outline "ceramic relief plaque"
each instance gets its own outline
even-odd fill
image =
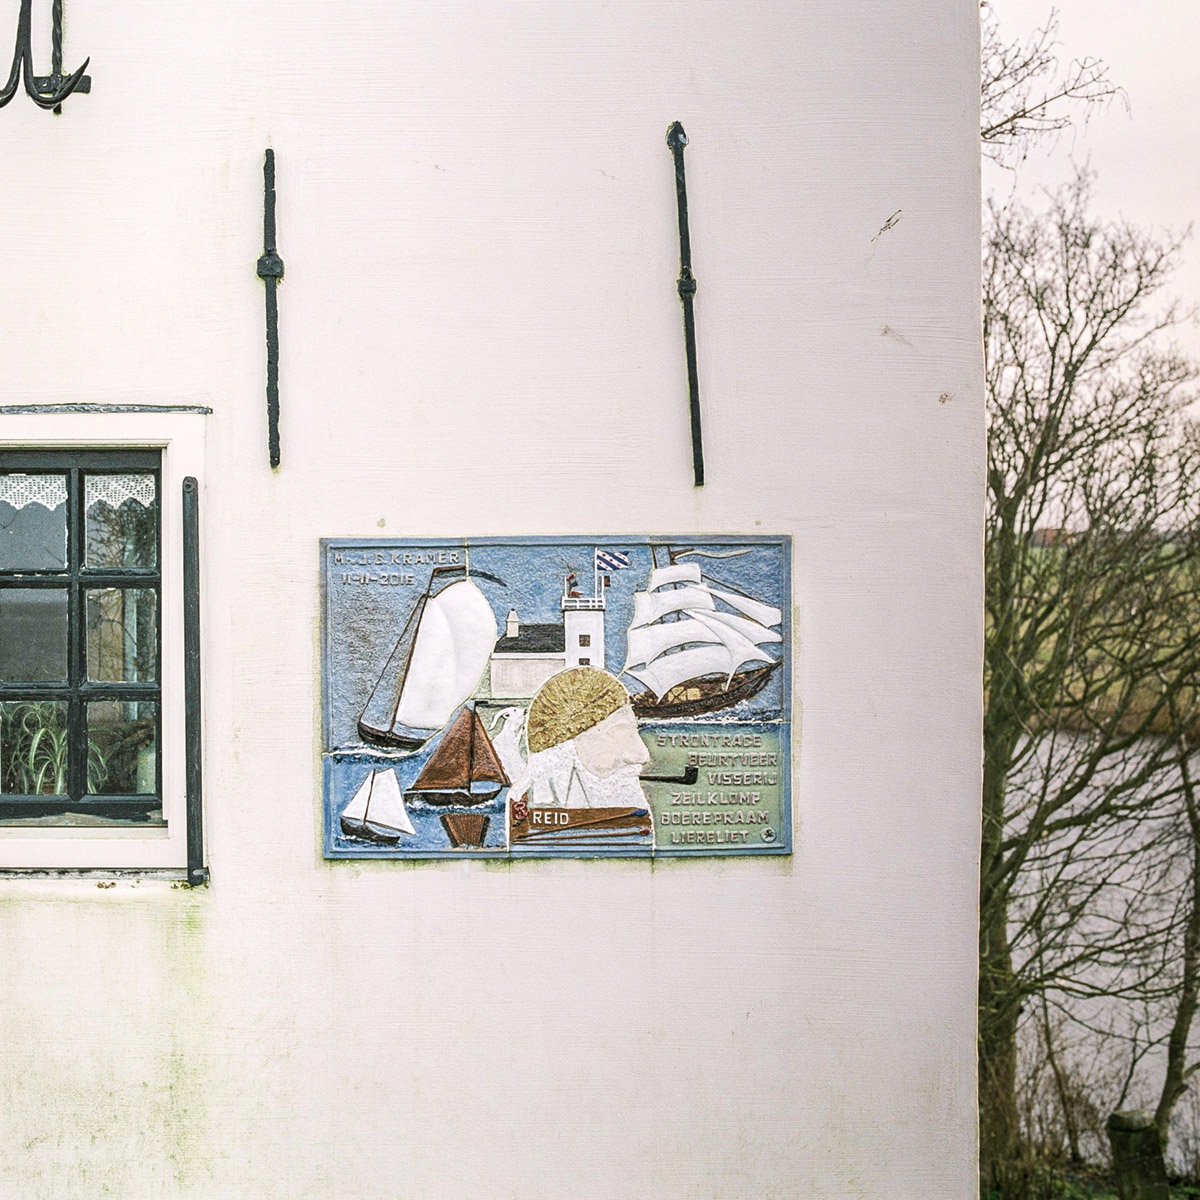
[[[326,857],[459,857],[751,855],[790,853],[791,653],[790,538],[725,536],[659,537],[326,540],[322,542],[324,831]]]

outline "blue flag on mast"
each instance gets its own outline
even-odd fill
[[[596,549],[595,554],[595,568],[599,571],[612,571],[626,569],[631,566],[630,558],[622,552]]]

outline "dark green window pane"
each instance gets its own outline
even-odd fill
[[[90,474],[85,477],[84,492],[86,535],[85,566],[89,568],[154,568],[157,564],[157,531],[158,509],[156,482],[153,474]]]
[[[88,756],[87,793],[117,795],[151,795],[157,792],[157,703],[150,701],[127,701],[105,700],[87,702]]]
[[[64,589],[0,588],[0,682],[10,683],[33,682],[64,682],[67,677],[67,593]]]
[[[89,589],[86,594],[87,650],[87,673],[89,680],[107,682],[157,682],[157,595],[151,588],[115,588]]]
[[[0,570],[52,570],[65,568],[67,547],[66,475],[46,475],[0,472]]]
[[[17,795],[65,795],[68,787],[67,704],[59,701],[0,701],[0,794]]]

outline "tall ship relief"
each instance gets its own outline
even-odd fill
[[[647,689],[632,695],[633,711],[641,718],[678,718],[720,711],[757,695],[780,665],[779,659],[764,647],[781,642],[782,611],[733,585],[721,584],[703,572],[698,562],[678,562],[684,557],[704,551],[672,552],[670,565],[652,568],[645,590],[634,592],[634,614],[628,629],[626,663],[622,671]]]

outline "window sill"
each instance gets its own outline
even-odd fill
[[[0,883],[7,880],[68,881],[95,882],[99,886],[112,886],[119,882],[131,884],[135,886],[144,881],[157,881],[169,883],[173,886],[194,886],[187,883],[187,868],[141,868],[119,869],[87,868],[0,868]],[[208,873],[205,869],[203,884],[208,885]]]
[[[142,831],[166,828],[167,822],[160,817],[134,822],[109,817],[75,814],[53,816],[10,818],[0,819],[0,831],[9,829],[40,828],[86,829],[99,828],[118,829],[135,834]]]

